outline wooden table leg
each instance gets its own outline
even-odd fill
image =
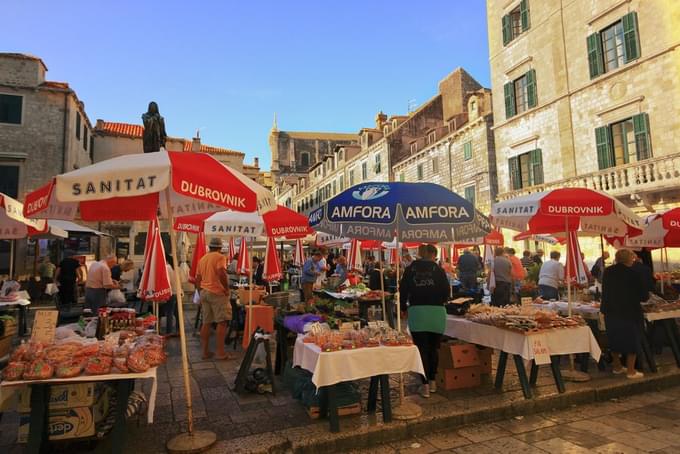
[[[657,372],[657,368],[654,355],[649,343],[646,332],[643,331],[640,338],[640,346],[644,357],[646,361],[651,372],[655,373]]]
[[[377,397],[379,381],[379,376],[374,376],[370,378],[367,405],[367,413],[375,413],[377,406]]]
[[[19,320],[18,333],[21,338],[27,334],[27,310],[26,306],[20,305],[19,308]]]
[[[551,368],[554,380],[559,393],[565,393],[565,388],[563,379],[561,375],[560,368],[560,356],[551,356]]]
[[[666,332],[670,345],[672,351],[675,358],[677,367],[680,367],[680,349],[677,331],[677,329],[672,325],[675,324],[675,319],[666,319],[661,321]]]
[[[530,373],[529,382],[531,386],[535,386],[537,382],[538,368],[538,366],[535,361],[536,360],[532,360],[531,365],[531,369]]]
[[[125,443],[125,439],[127,431],[126,426],[126,412],[128,404],[128,398],[134,386],[134,380],[128,380],[118,380],[116,387],[116,419],[111,433],[112,447],[112,453],[117,454],[122,453]]]
[[[330,432],[336,433],[340,431],[339,422],[338,408],[337,401],[337,389],[336,385],[332,385],[328,387],[327,395],[328,401],[328,414],[330,426]]]
[[[48,406],[50,386],[45,384],[38,384],[34,385],[30,385],[31,395],[31,408],[27,452],[31,454],[38,454],[45,451],[48,441]]]
[[[524,364],[522,357],[518,355],[513,355],[513,360],[514,360],[520,382],[525,399],[531,399],[532,395]]]
[[[507,361],[508,353],[501,351],[499,355],[498,365],[497,368],[495,382],[495,388],[500,389],[502,388]]]
[[[383,414],[383,421],[387,423],[392,421],[391,402],[390,398],[390,394],[389,375],[382,375],[378,378],[380,379],[381,397],[382,406]]]

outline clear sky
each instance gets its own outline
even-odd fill
[[[89,119],[139,123],[150,99],[158,102],[170,136],[192,137],[200,127],[203,143],[244,151],[248,163],[257,155],[263,168],[269,168],[270,158],[267,137],[276,111],[279,129],[354,132],[372,126],[378,109],[390,115],[405,113],[411,100],[419,104],[436,94],[438,81],[461,65],[485,87],[490,85],[485,6],[485,0],[381,0],[177,1],[173,0],[63,1],[3,0],[2,5],[2,36],[0,51],[29,53],[43,58],[48,68],[48,80],[67,81],[85,103]]]

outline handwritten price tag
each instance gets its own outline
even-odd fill
[[[544,334],[535,334],[530,336],[531,347],[532,349],[535,362],[537,365],[550,364],[551,362],[550,353],[545,336]]]
[[[521,297],[521,305],[524,306],[529,306],[532,304],[533,300],[531,297]]]
[[[53,342],[54,338],[59,314],[58,311],[48,310],[37,310],[34,320],[31,339],[35,341],[50,344]]]

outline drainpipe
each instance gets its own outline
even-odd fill
[[[452,154],[451,156],[452,141],[450,137],[447,142],[447,148],[448,146],[447,153],[448,157],[449,175],[449,190],[453,191],[453,185],[452,164]]]
[[[62,148],[63,152],[62,161],[62,169],[61,173],[67,172],[68,155],[67,150],[69,113],[68,102],[69,93],[68,91],[64,93],[64,111],[63,134],[63,139]]]

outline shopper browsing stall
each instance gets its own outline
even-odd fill
[[[460,257],[457,264],[458,278],[465,289],[477,289],[477,275],[481,268],[478,259],[472,254],[470,250],[466,249]]]
[[[321,251],[315,250],[311,257],[307,259],[303,266],[300,280],[302,285],[304,299],[306,303],[313,298],[313,289],[318,277],[321,273],[319,262],[322,258]]]
[[[510,261],[504,254],[504,249],[501,247],[497,247],[494,252],[493,270],[494,282],[489,281],[489,286],[492,293],[491,300],[491,305],[499,307],[509,305],[512,291],[512,265]]]
[[[208,246],[209,252],[200,259],[197,268],[195,282],[196,288],[199,290],[203,324],[200,333],[203,358],[207,359],[214,356],[209,347],[212,323],[217,323],[216,336],[216,359],[232,359],[224,350],[227,326],[232,317],[229,296],[229,284],[226,269],[226,257],[220,252],[222,248],[222,241],[218,238],[212,238]]]
[[[643,335],[643,315],[640,303],[648,299],[648,292],[640,275],[633,270],[633,265],[636,259],[635,255],[631,250],[621,249],[616,252],[615,259],[615,264],[605,269],[602,280],[603,288],[601,310],[605,317],[606,331],[610,349],[612,353],[613,374],[621,374],[625,372],[628,378],[635,379],[643,377],[641,372],[635,370],[636,355]],[[626,355],[626,369],[624,370],[621,360],[621,355]]]
[[[561,254],[557,251],[552,251],[550,254],[550,260],[543,263],[540,269],[538,284],[541,297],[546,300],[555,300],[559,299],[559,293],[558,291],[560,283],[564,280],[565,273],[564,266],[559,261]]]
[[[88,270],[85,293],[85,306],[90,309],[96,314],[99,308],[105,306],[107,302],[107,291],[113,289],[119,288],[118,283],[112,279],[111,272],[111,267],[116,264],[116,258],[113,256],[109,256],[103,260],[93,263]]]
[[[438,353],[442,335],[446,328],[446,312],[444,305],[449,295],[449,284],[445,273],[436,263],[437,250],[433,245],[422,245],[419,249],[419,258],[414,261],[405,270],[399,285],[401,311],[408,311],[408,325],[414,341],[420,353],[426,376],[422,377],[423,384],[419,393],[424,397],[429,397],[431,392],[436,392],[435,378],[438,365]]]
[[[55,279],[59,286],[59,298],[62,305],[75,305],[77,301],[77,287],[78,283],[82,282],[83,278],[80,262],[71,256],[62,259],[55,273]]]

